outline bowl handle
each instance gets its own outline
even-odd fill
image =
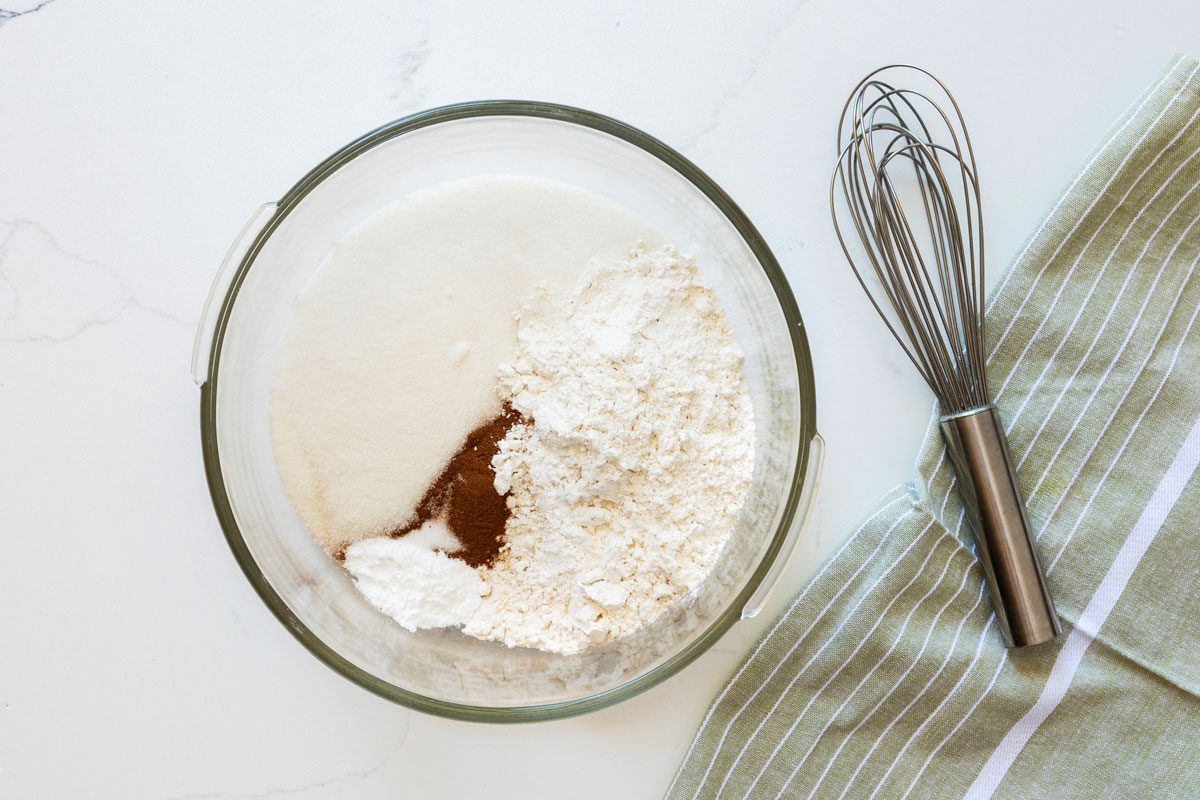
[[[810,447],[810,465],[801,492],[798,504],[799,513],[794,521],[776,558],[757,589],[744,606],[741,615],[742,620],[753,618],[761,612],[791,558],[797,544],[810,519],[820,481],[826,449],[826,445],[820,434],[814,434]]]
[[[210,358],[219,314],[235,274],[255,239],[274,215],[278,207],[278,203],[268,203],[257,209],[234,241],[217,271],[201,314],[195,341],[192,360],[192,376],[197,386],[203,386],[207,380]]]

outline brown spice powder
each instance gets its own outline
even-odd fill
[[[498,451],[499,443],[513,426],[522,420],[522,416],[506,403],[501,414],[472,431],[420,501],[411,522],[390,534],[397,538],[417,529],[430,520],[441,519],[461,543],[460,549],[448,554],[474,567],[491,567],[504,545],[505,527],[510,514],[505,497],[495,490],[491,461]]]

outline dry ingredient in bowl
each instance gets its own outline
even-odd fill
[[[456,626],[481,639],[568,655],[620,639],[691,603],[734,532],[754,468],[754,421],[740,349],[718,298],[691,261],[610,201],[561,183],[515,175],[454,181],[413,194],[354,229],[338,244],[296,303],[272,386],[272,439],[281,479],[304,525],[326,552],[342,563],[367,601],[408,630]]]
[[[433,520],[402,538],[378,537],[358,541],[347,548],[344,564],[355,577],[356,588],[377,608],[387,614],[408,630],[459,625],[478,608],[488,588],[476,569],[446,554],[459,548],[455,538],[440,521]]]
[[[754,421],[740,351],[719,301],[690,260],[671,247],[654,250],[636,249],[625,259],[596,260],[564,298],[540,286],[520,311],[516,355],[498,369],[499,394],[513,408],[512,424],[492,460],[495,496],[508,496],[503,548],[489,569],[478,570],[486,590],[460,576],[453,548],[411,559],[399,546],[407,540],[369,540],[350,546],[345,563],[370,601],[408,628],[456,624],[478,638],[566,654],[620,638],[654,621],[675,603],[687,600],[711,571],[735,527],[753,471]],[[429,590],[435,570],[446,577],[425,609],[413,589]],[[381,566],[381,550],[391,559]]]
[[[516,424],[504,439],[495,460],[497,492],[511,493],[505,548],[493,569],[483,576],[491,590],[463,628],[472,636],[561,653],[575,653],[592,644],[614,640],[649,623],[701,585],[731,535],[747,492],[753,468],[754,422],[740,351],[719,301],[690,260],[671,247],[653,251],[635,250],[626,260],[595,263],[563,302],[543,288],[521,310],[516,357],[499,369],[501,395],[533,423]]]

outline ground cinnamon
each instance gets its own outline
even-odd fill
[[[422,498],[411,521],[391,534],[397,538],[418,528],[430,520],[441,519],[460,542],[461,548],[448,554],[474,567],[491,567],[504,545],[504,533],[509,514],[505,496],[495,490],[491,461],[498,451],[499,443],[513,426],[521,421],[521,415],[506,404],[500,414],[472,431]]]

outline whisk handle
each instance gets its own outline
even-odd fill
[[[1017,484],[1002,424],[994,404],[941,418],[941,427],[958,481],[966,512],[975,533],[977,552],[992,598],[1001,632],[1008,647],[1024,647],[1048,641],[1060,633],[1061,629],[1034,546],[1024,502]]]

